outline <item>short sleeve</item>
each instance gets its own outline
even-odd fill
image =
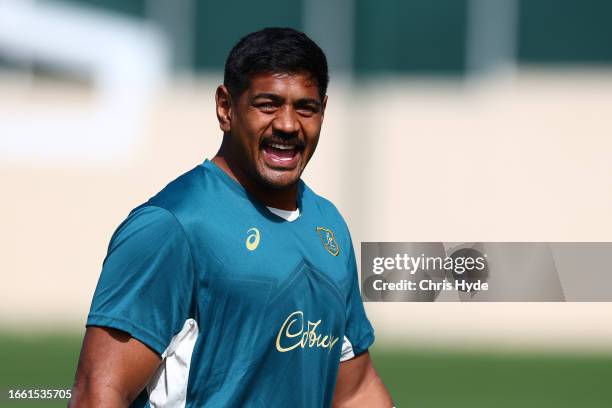
[[[194,276],[190,251],[187,239],[181,225],[170,212],[159,207],[147,206],[135,209],[113,234],[95,292],[86,326],[100,326],[118,329],[126,332],[161,355],[166,349],[174,335],[180,331],[185,321],[192,316],[192,308],[194,292]]]
[[[352,348],[352,352],[354,356],[364,353],[374,343],[374,331],[366,315],[359,289],[358,278],[354,249],[351,244],[348,265],[350,271],[351,277],[346,309],[346,317],[345,342],[348,341],[348,345]]]

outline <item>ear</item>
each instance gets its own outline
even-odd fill
[[[321,119],[323,120],[327,103],[328,97],[329,96],[325,95],[322,102],[321,111]]]
[[[219,123],[220,129],[225,133],[230,132],[231,127],[232,105],[232,100],[229,91],[225,85],[219,85],[216,91],[215,97],[216,107],[216,112]]]

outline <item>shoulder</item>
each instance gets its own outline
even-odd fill
[[[194,211],[193,207],[198,205],[194,202],[203,195],[203,187],[204,177],[202,176],[203,170],[200,165],[174,179],[147,201],[132,210],[127,217],[118,227],[113,235],[113,241],[124,240],[134,236],[143,239],[151,239],[162,243],[164,239],[155,240],[155,238],[169,238],[182,239],[184,234],[184,219],[186,214]]]
[[[210,170],[201,165],[198,165],[170,182],[162,189],[139,207],[156,207],[165,210],[173,216],[178,223],[187,231],[192,223],[207,219],[211,212],[218,207],[219,195],[219,184],[211,174]]]
[[[148,200],[146,204],[163,208],[173,213],[182,207],[187,206],[199,197],[205,195],[206,191],[206,170],[201,166],[198,166],[186,172],[170,182],[161,190]]]
[[[146,249],[148,247],[164,244],[169,245],[180,243],[185,240],[185,235],[180,224],[174,215],[169,211],[163,208],[146,204],[144,204],[131,211],[125,220],[116,229],[112,237],[109,250],[124,245]]]
[[[346,223],[342,215],[336,206],[328,199],[316,193],[308,186],[304,183],[302,183],[303,198],[312,202],[319,210],[323,216],[327,217],[331,217],[335,218],[343,224],[346,225]]]

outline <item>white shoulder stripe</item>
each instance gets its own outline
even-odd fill
[[[150,383],[146,387],[149,394],[149,400],[151,408],[181,408],[185,407],[190,366],[192,354],[198,337],[199,331],[196,320],[188,319],[179,333],[173,337],[168,347],[162,355],[162,363],[154,375]]]

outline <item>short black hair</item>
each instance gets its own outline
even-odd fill
[[[326,94],[329,78],[326,55],[318,45],[303,33],[291,28],[285,28],[273,27],[260,30],[249,34],[242,38],[231,50],[226,61],[224,71],[224,84],[234,98],[248,88],[251,80],[256,74],[269,73],[308,73],[316,80],[321,100]]]

